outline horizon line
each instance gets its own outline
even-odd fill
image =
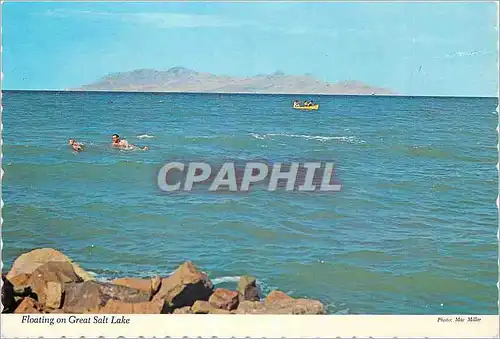
[[[206,92],[186,91],[188,92],[180,91],[132,91],[110,90],[75,90],[53,89],[2,89],[1,92],[37,92],[82,93],[128,93],[137,94],[141,93],[160,94],[195,94],[232,95],[239,95],[243,94],[250,95],[287,95],[291,96],[295,95],[312,96],[352,96],[383,97],[404,97],[409,98],[413,97],[430,98],[494,98],[499,99],[498,96],[453,95],[426,95],[394,94],[350,94],[318,93],[281,93],[259,92]]]

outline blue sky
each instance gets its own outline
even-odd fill
[[[143,68],[166,69],[177,66],[183,66],[194,70],[234,76],[250,76],[282,71],[288,74],[312,74],[319,79],[332,82],[347,80],[358,80],[409,95],[497,96],[497,7],[495,3],[281,3],[277,2],[244,3],[3,3],[3,55],[4,89],[65,89],[90,83],[110,73]]]

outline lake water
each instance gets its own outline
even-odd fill
[[[7,270],[17,256],[36,247],[55,247],[103,280],[123,276],[166,275],[187,259],[208,273],[217,286],[234,288],[240,274],[254,274],[265,292],[278,288],[295,297],[318,298],[328,306],[328,313],[381,314],[497,314],[498,213],[495,204],[498,188],[496,136],[497,98],[444,98],[312,96],[321,106],[319,111],[300,111],[291,109],[292,95],[249,95],[40,92],[5,92],[3,97],[3,165],[4,173],[3,190],[3,260]],[[314,193],[256,190],[246,193],[192,193],[162,194],[155,183],[158,169],[172,159],[221,161],[227,159],[266,159],[270,161],[309,160],[335,161],[335,176],[344,185],[341,193]],[[149,146],[149,151],[121,151],[109,148],[112,133],[118,133],[131,143]],[[86,151],[75,155],[66,144],[71,136],[86,144]]]

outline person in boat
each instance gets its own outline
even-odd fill
[[[310,105],[310,101],[305,101],[304,104],[305,107],[309,107]]]
[[[78,152],[83,151],[84,146],[83,145],[82,143],[78,143],[75,139],[69,139],[68,143],[74,151]]]
[[[148,148],[147,146],[141,147],[128,143],[128,141],[124,139],[123,138],[122,140],[118,134],[113,134],[112,137],[112,146],[117,148],[126,149],[130,149],[139,148],[143,150],[147,150]]]
[[[299,100],[295,100],[293,103],[293,107],[300,107],[300,101]]]

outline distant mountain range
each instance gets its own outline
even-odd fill
[[[287,75],[281,72],[276,72],[270,75],[259,75],[247,78],[214,75],[210,73],[203,73],[181,67],[175,67],[165,71],[150,69],[141,69],[128,72],[120,72],[111,74],[93,83],[68,90],[99,91],[122,91],[145,92],[185,92],[208,93],[254,93],[297,94],[328,94],[361,95],[389,95],[396,94],[389,89],[371,86],[359,81],[346,81],[335,83],[330,83],[318,80],[310,75]]]

